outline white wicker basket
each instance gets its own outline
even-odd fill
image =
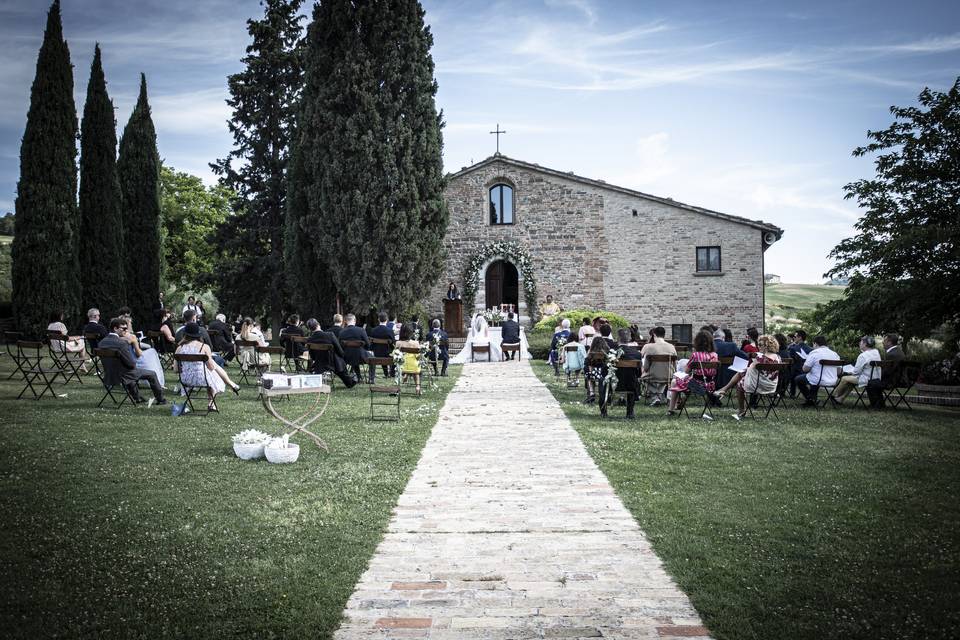
[[[294,462],[298,459],[300,450],[299,445],[291,443],[286,447],[274,447],[268,446],[264,449],[267,460],[272,463],[290,463]]]
[[[241,443],[233,442],[233,448],[235,453],[241,460],[247,460],[258,459],[264,457],[265,442],[255,443]]]

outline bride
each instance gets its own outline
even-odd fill
[[[484,346],[488,345],[490,348],[490,361],[498,363],[501,359],[501,352],[499,344],[491,342],[489,336],[489,330],[487,322],[482,311],[478,311],[471,322],[470,330],[463,348],[455,357],[450,360],[451,364],[463,364],[471,361],[471,345]],[[475,358],[476,361],[486,361],[485,354],[478,354]]]

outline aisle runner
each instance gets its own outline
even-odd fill
[[[558,404],[525,362],[493,366],[467,365],[448,399],[409,483],[399,500],[385,537],[349,601],[336,638],[464,638],[507,639],[553,637],[655,638],[706,637],[708,633],[689,601],[668,576],[645,537],[592,460]]]

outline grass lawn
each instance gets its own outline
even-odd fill
[[[369,422],[369,394],[362,384],[347,392],[338,382],[325,417],[312,429],[329,442],[329,455],[302,436],[292,438],[302,446],[300,460],[291,466],[239,460],[232,452],[230,435],[249,427],[275,432],[279,427],[258,404],[254,387],[246,387],[238,400],[229,392],[220,400],[222,415],[171,417],[169,407],[94,409],[102,393],[96,378],[86,378],[83,387],[58,385],[69,397],[14,401],[21,386],[5,379],[12,366],[7,356],[0,358],[0,411],[4,417],[0,438],[0,506],[4,515],[0,523],[0,625],[6,637],[33,638],[62,637],[328,637],[338,627],[341,611],[375,548],[460,368],[421,399],[403,396],[401,422]]]
[[[673,577],[689,595],[715,637],[723,639],[960,638],[960,412],[928,408],[878,414],[847,408],[820,412],[792,408],[781,412],[781,420],[733,421],[725,409],[713,423],[665,417],[662,409],[638,408],[636,421],[623,420],[623,408],[614,409],[617,420],[601,420],[596,405],[580,405],[584,393],[556,384],[548,366],[539,362],[533,368],[556,396],[594,458],[651,541]]]

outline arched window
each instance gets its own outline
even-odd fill
[[[507,184],[499,183],[490,188],[489,193],[490,221],[490,225],[514,224],[513,192],[513,188]]]

